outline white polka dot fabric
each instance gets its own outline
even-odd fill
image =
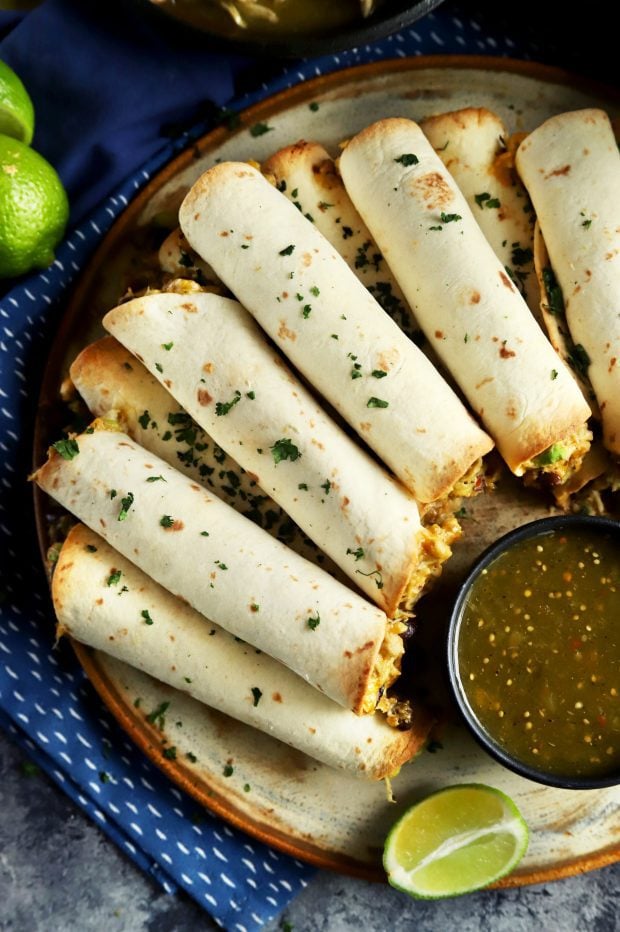
[[[138,864],[170,892],[181,886],[205,908],[222,928],[243,931],[258,928],[284,908],[288,901],[306,884],[312,869],[254,842],[204,811],[197,816],[197,807],[132,746],[103,707],[68,648],[55,648],[53,614],[36,546],[30,491],[26,478],[30,470],[32,426],[42,369],[69,287],[108,228],[138,190],[179,150],[207,128],[202,126],[169,144],[114,193],[60,245],[54,265],[17,286],[0,303],[0,654],[0,723],[96,823]],[[452,16],[453,6],[436,12],[408,29],[375,45],[286,67],[277,80],[231,105],[237,110],[269,94],[322,73],[364,61],[432,53],[466,52],[528,56],[506,36],[488,36],[476,20]]]

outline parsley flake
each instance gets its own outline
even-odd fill
[[[310,288],[310,292],[313,296],[318,297],[320,293],[320,289],[315,285]]]
[[[173,526],[175,520],[171,516],[167,515],[163,515],[160,519],[159,524],[164,528],[169,528]]]
[[[462,219],[461,215],[454,213],[446,213],[442,211],[440,215],[440,219],[443,225],[447,223],[459,221]]]
[[[295,244],[291,244],[279,251],[279,255],[284,256],[291,256],[295,248]]]
[[[320,106],[318,102],[314,101],[313,101],[308,105],[309,109],[313,112],[317,112],[318,111]]]
[[[373,396],[368,399],[367,408],[385,408],[389,407],[389,402]]]
[[[77,441],[71,438],[62,439],[52,444],[52,448],[65,460],[71,460],[79,454],[79,447]]]
[[[142,428],[146,430],[148,426],[150,419],[150,415],[148,410],[144,410],[143,414],[138,418],[138,422]]]
[[[227,778],[231,776],[234,772],[234,769],[232,765],[228,764],[226,764],[223,769],[223,776]]]
[[[197,763],[198,759],[194,753],[190,751],[185,753],[185,755],[188,760],[192,763]]]
[[[327,479],[320,487],[325,491],[326,495],[329,494],[331,488],[331,484],[330,480]]]
[[[236,389],[234,398],[229,402],[217,402],[215,407],[215,411],[217,416],[222,416],[227,415],[232,408],[238,403],[241,398],[241,392]]]
[[[169,351],[170,351],[174,344],[172,340],[171,342],[161,344],[161,346],[164,350]]]
[[[176,746],[172,746],[163,749],[163,757],[170,760],[176,760],[177,756],[177,751]]]
[[[345,554],[354,556],[356,562],[363,558],[365,556],[365,552],[363,548],[359,547],[354,550],[348,547]]]
[[[307,618],[307,625],[311,630],[315,630],[319,626],[320,622],[320,614],[317,610],[316,616],[311,616]]]
[[[255,400],[256,395],[254,390],[252,390],[246,393],[246,397],[251,400]]]
[[[302,310],[302,315],[304,319],[308,319],[311,313],[312,309],[311,305],[305,305]]]
[[[559,373],[558,372],[556,369],[552,369],[551,372],[551,380],[553,380],[557,379]]]
[[[418,164],[419,160],[415,154],[411,153],[406,153],[394,159],[394,162],[399,163],[406,167]]]
[[[261,690],[257,687],[252,687],[251,690],[253,697],[253,707],[257,707],[263,694]]]
[[[276,441],[270,448],[276,465],[284,460],[288,460],[295,461],[302,456],[302,455],[297,446],[289,439],[282,438]]]
[[[301,483],[298,485],[298,489],[301,490],[307,491],[308,489],[308,485],[305,483]]]
[[[383,589],[384,585],[382,577],[382,573],[378,570],[373,571],[366,573],[358,569],[355,572],[366,577],[371,577],[376,576],[375,582],[377,587],[379,590]]]
[[[263,122],[259,122],[250,127],[249,131],[251,136],[255,138],[259,137],[274,129],[274,128]]]
[[[134,500],[134,496],[132,492],[128,492],[126,496],[121,499],[121,508],[119,512],[117,520],[120,522],[126,520],[129,510],[133,504]]]
[[[157,476],[151,476],[146,479],[146,482],[151,483],[153,483],[157,481],[162,481],[167,482],[167,481],[163,475],[159,475]]]
[[[148,723],[155,725],[162,731],[165,726],[165,714],[170,705],[170,701],[164,701],[155,709],[146,716],[146,719]]]
[[[154,624],[153,620],[148,610],[142,610],[141,612],[141,616],[144,620],[146,624],[150,626]]]
[[[372,376],[378,379],[385,378],[388,374],[386,371],[377,369],[372,371]]]
[[[106,584],[108,587],[114,585],[118,584],[122,575],[122,571],[114,569],[112,569],[110,574],[108,577]]]

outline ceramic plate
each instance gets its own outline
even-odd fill
[[[580,792],[548,789],[511,774],[481,751],[450,712],[443,685],[445,623],[450,596],[478,553],[501,534],[520,524],[549,513],[547,505],[507,477],[494,494],[481,497],[468,507],[463,536],[434,594],[422,601],[419,612],[421,645],[430,657],[428,684],[431,701],[448,709],[448,721],[434,744],[392,781],[396,805],[387,801],[384,783],[372,784],[331,769],[99,653],[75,644],[78,657],[108,707],[135,741],[181,787],[207,807],[250,834],[307,862],[374,879],[381,879],[380,854],[386,833],[403,809],[427,793],[452,783],[481,782],[501,788],[516,801],[532,830],[529,852],[505,885],[520,885],[582,872],[620,859],[619,788]],[[57,400],[59,385],[78,350],[101,334],[100,316],[116,303],[130,281],[138,285],[149,277],[143,254],[163,240],[183,196],[195,179],[218,159],[263,159],[277,149],[302,138],[318,141],[335,153],[338,143],[377,118],[388,116],[422,117],[467,106],[486,106],[498,112],[512,131],[529,130],[554,113],[593,105],[602,106],[616,117],[620,108],[611,91],[577,80],[559,70],[506,60],[432,57],[366,65],[307,82],[263,102],[244,113],[238,129],[217,128],[171,164],[137,197],[105,238],[81,279],[57,336],[46,375],[36,439],[35,460],[41,463],[52,432],[62,423]],[[198,760],[194,765],[162,759],[162,733],[146,722],[146,714],[164,701],[171,703],[166,718],[167,739],[178,747],[180,759],[189,750]],[[39,538],[46,550],[46,502],[38,497]],[[269,131],[255,138],[249,129],[259,122],[268,124]]]

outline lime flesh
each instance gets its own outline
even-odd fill
[[[414,897],[431,899],[461,895],[489,885],[512,871],[526,851],[528,842],[527,826],[514,803],[500,791],[484,785],[474,784],[451,787],[437,792],[408,810],[391,831],[386,842],[383,862],[390,884]]]

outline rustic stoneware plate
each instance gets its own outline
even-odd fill
[[[311,863],[364,877],[381,880],[380,853],[387,830],[405,808],[424,795],[443,786],[463,782],[483,782],[500,788],[515,800],[532,830],[529,851],[514,874],[501,883],[514,886],[583,872],[620,859],[620,788],[578,792],[545,788],[510,773],[487,756],[473,741],[450,708],[443,680],[445,629],[450,599],[475,557],[493,540],[518,525],[551,512],[545,503],[505,476],[495,494],[479,497],[463,520],[464,535],[435,592],[420,604],[420,650],[430,657],[425,676],[431,702],[445,710],[447,721],[431,747],[392,781],[397,804],[388,803],[384,783],[374,784],[346,776],[226,717],[101,654],[75,644],[77,655],[103,700],[136,743],[180,786],[199,802],[257,838]],[[55,342],[46,375],[35,442],[35,461],[40,464],[63,422],[57,392],[77,351],[101,333],[100,316],[114,305],[128,283],[148,278],[143,255],[163,239],[185,192],[201,172],[220,159],[263,159],[280,147],[303,138],[320,142],[336,153],[336,144],[381,116],[421,117],[466,106],[487,106],[497,111],[512,131],[528,130],[559,111],[600,104],[616,117],[619,107],[611,92],[546,67],[505,60],[437,57],[375,63],[320,78],[279,94],[245,112],[237,129],[218,128],[166,167],[135,200],[105,238],[80,280]],[[165,722],[170,741],[179,748],[179,759],[189,750],[198,759],[195,764],[166,761],[161,753],[163,735],[145,717],[163,701],[171,702]],[[38,495],[37,512],[40,540],[46,552],[50,503]],[[261,121],[271,130],[255,138],[248,129]]]

